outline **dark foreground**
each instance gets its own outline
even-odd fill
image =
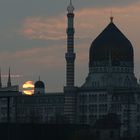
[[[79,125],[57,124],[10,124],[4,123],[6,124],[0,124],[0,140],[101,140],[95,136],[92,132],[90,127],[85,125]],[[133,140],[139,140],[139,138],[134,138],[136,139],[130,139]],[[117,140],[121,140],[120,139],[117,139]],[[114,140],[116,140],[115,137]],[[125,139],[121,139],[122,140],[124,140]],[[128,140],[128,138],[126,139]]]
[[[59,124],[60,125],[53,124],[49,125],[51,124],[0,124],[0,140],[72,140],[70,139],[74,140],[75,134],[78,131],[82,129],[88,129],[88,126],[74,125],[66,125],[68,124],[63,125]]]

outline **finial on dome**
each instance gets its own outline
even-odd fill
[[[68,7],[67,8],[68,13],[73,13],[74,9],[74,6],[72,4],[72,0],[70,0],[70,3]]]
[[[113,23],[113,21],[114,17],[112,15],[110,18],[111,23]]]
[[[113,22],[113,20],[114,18],[112,14],[112,10],[111,13],[110,20],[112,24]]]

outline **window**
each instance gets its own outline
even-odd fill
[[[79,109],[80,111],[80,113],[87,113],[87,105],[80,105]]]
[[[114,101],[118,101],[118,96],[114,95],[116,96],[112,96],[112,100]]]
[[[94,81],[93,83],[92,81],[92,86],[95,87],[99,87],[99,82],[98,81]]]
[[[0,102],[3,106],[4,104],[7,105],[7,99],[4,98],[0,100]]]
[[[8,108],[4,107],[2,108],[1,109],[1,114],[4,115],[7,113],[7,109]]]
[[[91,95],[93,94],[89,95],[89,103],[92,103],[97,102],[97,95]]]
[[[129,87],[131,85],[131,81],[127,75],[124,81],[124,85],[125,87]]]
[[[99,97],[99,102],[107,102],[107,95],[105,94],[100,94]]]
[[[97,112],[97,105],[90,105],[89,108],[89,112],[91,113],[95,112],[93,113]]]
[[[106,115],[99,115],[99,119],[103,119],[105,116]]]
[[[99,112],[107,112],[107,105],[105,104],[100,104],[99,107]]]
[[[111,104],[111,107],[112,111],[117,112],[121,112],[122,110],[122,105],[120,104]]]
[[[80,103],[84,103],[83,104],[87,102],[87,95],[81,95],[80,98]]]

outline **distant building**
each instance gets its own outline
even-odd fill
[[[11,86],[10,80],[8,80],[8,86],[5,96],[1,87],[0,92],[1,90],[0,97],[0,123],[8,120],[13,121],[25,123],[31,122],[40,123],[56,123],[65,122],[73,124],[85,124],[97,127],[97,122],[106,119],[107,114],[116,114],[120,121],[120,135],[124,137],[133,137],[140,133],[140,87],[134,74],[134,56],[133,47],[131,43],[117,27],[113,21],[113,17],[110,18],[110,22],[107,26],[92,43],[90,48],[89,55],[89,72],[85,82],[81,87],[75,87],[75,77],[74,73],[75,67],[75,61],[76,55],[74,51],[74,35],[75,31],[74,26],[74,8],[71,1],[67,9],[68,10],[67,19],[68,17],[67,38],[67,51],[65,55],[66,61],[66,85],[63,93],[49,93],[45,92],[45,84],[39,79],[35,84],[35,88],[34,95],[30,96],[15,93],[16,94],[11,94],[11,92],[16,90],[9,90]],[[9,115],[7,115],[8,99],[9,95],[10,96],[10,100],[9,107],[10,105]],[[118,131],[116,131],[111,134],[113,135],[118,135]],[[3,101],[2,97],[5,98]]]
[[[11,80],[10,67],[9,70],[8,77],[7,86],[3,86],[2,84],[1,71],[0,72],[0,91],[19,91],[19,86],[17,85],[13,85],[11,84]]]
[[[63,112],[64,104],[64,94],[60,93],[48,93],[44,95],[43,94],[30,96],[22,95],[17,97],[15,103],[16,101],[16,115],[15,117],[17,122],[27,123],[31,122],[36,123],[55,123],[53,122],[57,119],[54,117],[60,117],[64,116]]]
[[[36,81],[34,88],[34,94],[44,94],[45,92],[45,85],[40,79],[40,77],[38,81]]]

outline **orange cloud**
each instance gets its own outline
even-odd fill
[[[64,30],[65,32],[65,23],[63,17],[55,18],[57,19],[53,18],[48,19],[41,17],[31,17],[33,18],[28,18],[24,20],[23,25],[23,29],[22,27],[21,33],[26,37],[30,39],[48,40],[57,40],[64,39],[65,37]]]
[[[105,20],[110,16],[110,11],[112,11],[116,18],[118,22],[123,18],[129,19],[131,17],[136,18],[136,14],[137,16],[139,12],[140,14],[140,3],[138,3],[134,5],[130,5],[126,7],[122,7],[98,8],[88,8],[77,10],[75,13],[75,18],[76,38],[82,38],[80,39],[86,38],[90,38],[94,35],[92,34],[99,32],[99,28],[101,28],[109,21]],[[33,17],[27,18],[23,21],[23,25],[21,31],[20,31],[22,35],[29,39],[48,40],[57,40],[66,39],[66,23],[67,23],[66,19],[66,15],[58,15],[60,16],[50,18],[40,17]]]

